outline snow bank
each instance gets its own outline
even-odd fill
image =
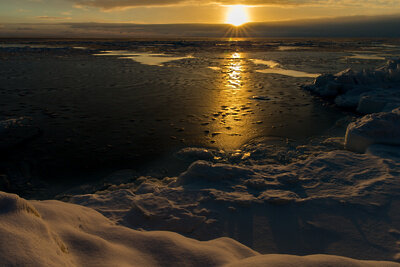
[[[225,237],[207,242],[202,242],[187,238],[171,232],[142,232],[115,225],[96,211],[84,207],[56,201],[27,201],[15,195],[0,192],[0,235],[2,239],[0,246],[0,262],[6,266],[220,266],[246,258],[259,254],[233,240]]]
[[[374,144],[378,144],[395,145],[400,146],[400,108],[399,108],[389,112],[378,113],[367,115],[352,123],[348,126],[345,139],[345,148],[356,152],[364,153],[368,147]]]
[[[270,255],[265,255],[248,258],[244,260],[226,265],[226,267],[262,267],[266,266],[270,267],[294,267],[303,266],[312,267],[329,266],[352,267],[360,267],[379,266],[383,267],[398,266],[398,264],[391,262],[379,262],[363,261],[355,260],[343,257],[324,255],[299,256],[287,255],[272,254]]]
[[[400,106],[400,59],[396,60],[390,60],[382,67],[372,70],[355,71],[351,69],[345,70],[334,75],[328,74],[319,76],[312,85],[304,86],[305,89],[324,97],[333,97],[336,104],[341,107],[352,108],[356,109],[362,113],[374,113],[384,111],[389,111]]]
[[[263,253],[308,254],[331,254],[375,260],[398,260],[398,244],[400,237],[390,234],[391,228],[400,231],[400,218],[397,211],[400,207],[400,161],[395,158],[383,158],[368,154],[356,154],[348,151],[336,150],[331,152],[321,153],[286,165],[276,164],[249,164],[214,163],[206,161],[195,161],[187,170],[177,177],[166,177],[161,180],[147,177],[139,178],[136,182],[112,187],[92,194],[70,196],[68,200],[73,203],[91,207],[109,217],[116,223],[135,229],[174,231],[187,236],[202,240],[207,240],[223,236],[229,236]],[[261,157],[260,147],[257,147],[258,154],[252,158]]]
[[[336,256],[319,255],[303,257],[284,255],[267,255],[261,256],[256,252],[229,238],[221,238],[206,242],[196,241],[171,232],[142,232],[116,225],[100,214],[89,208],[57,201],[27,201],[15,195],[0,192],[0,235],[2,239],[0,246],[0,262],[5,266],[251,266],[319,266],[323,265],[358,266],[400,266],[395,262],[362,261]]]

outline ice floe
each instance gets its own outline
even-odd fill
[[[285,69],[277,62],[272,60],[251,59],[252,62],[257,65],[264,65],[268,66],[268,69],[255,70],[257,71],[255,72],[270,74],[278,74],[293,77],[305,77],[314,78],[319,76],[321,74],[317,74],[309,73],[301,71]]]
[[[360,112],[365,113],[373,113],[383,111],[389,111],[400,106],[400,60],[389,60],[384,66],[371,70],[367,70],[357,71],[350,69],[345,70],[336,74],[327,74],[317,77],[315,81],[312,85],[304,86],[305,89],[324,97],[332,97],[338,106],[343,107],[356,109]]]
[[[104,51],[103,53],[99,54],[95,54],[95,56],[120,56],[120,58],[125,59],[131,59],[142,64],[147,65],[161,66],[165,63],[184,59],[193,58],[191,55],[178,57],[176,56],[165,54],[160,54],[140,52],[122,51],[117,50],[115,51]]]
[[[345,58],[357,59],[372,60],[383,60],[387,59],[383,56],[378,55],[374,54],[354,54]]]

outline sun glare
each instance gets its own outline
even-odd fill
[[[232,6],[229,6],[228,12],[227,14],[226,23],[231,24],[235,26],[239,26],[245,23],[249,22],[247,7],[243,5],[236,5]]]

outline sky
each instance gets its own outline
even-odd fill
[[[200,0],[71,0],[0,0],[0,37],[14,32],[22,32],[40,28],[42,32],[56,31],[56,28],[60,30],[76,30],[77,26],[87,25],[87,23],[97,23],[98,25],[113,24],[186,24],[198,23],[215,24],[227,23],[228,14],[232,5],[246,5],[247,22],[260,22],[271,23],[314,19],[315,21],[323,19],[342,17],[369,17],[396,16],[400,14],[400,0]]]

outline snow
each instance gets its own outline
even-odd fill
[[[351,56],[345,57],[348,58],[356,59],[373,60],[383,60],[387,59],[383,56],[382,56],[375,54],[354,54]]]
[[[371,70],[367,70],[357,71],[350,69],[345,70],[334,75],[328,74],[318,76],[312,85],[304,86],[305,89],[324,97],[332,97],[337,106],[355,109],[360,112],[365,114],[391,110],[400,106],[400,59],[387,61],[384,66]]]
[[[191,161],[196,160],[209,160],[213,158],[215,158],[214,157],[213,153],[209,150],[208,149],[200,148],[186,147],[188,148],[184,148],[177,152],[177,157],[183,160],[187,160]]]
[[[345,267],[378,266],[387,267],[394,266],[398,265],[394,263],[382,262],[376,262],[358,261],[351,259],[343,257],[332,256],[326,255],[314,255],[302,257],[298,256],[288,255],[271,255],[265,255],[248,258],[237,263],[229,264],[228,263],[227,267],[255,267],[259,266],[284,267],[289,267],[306,266],[310,267],[317,266],[336,266]]]
[[[15,195],[0,192],[0,205],[1,209],[0,232],[3,241],[0,245],[0,262],[6,266],[147,266],[221,266],[225,264],[259,254],[231,239],[223,238],[206,242],[202,242],[187,238],[171,232],[142,232],[115,225],[103,216],[92,209],[57,201],[27,201]]]
[[[176,56],[165,54],[160,54],[140,52],[136,52],[120,50],[116,50],[114,51],[104,51],[100,54],[93,54],[96,56],[120,56],[121,59],[130,59],[145,65],[158,66],[163,66],[163,64],[168,62],[180,60],[194,58],[191,55],[178,57]]]
[[[251,59],[250,60],[256,65],[265,65],[269,68],[267,69],[256,70],[256,72],[270,74],[278,74],[293,77],[309,77],[314,78],[319,76],[321,74],[316,74],[304,72],[303,71],[291,70],[283,68],[280,63],[277,62],[272,60]]]
[[[371,261],[361,261],[337,256],[317,255],[302,257],[286,255],[261,255],[253,250],[229,238],[220,238],[209,241],[199,241],[184,237],[176,233],[156,231],[152,232],[134,230],[117,225],[93,209],[53,200],[43,201],[28,201],[13,194],[0,192],[0,234],[4,242],[0,242],[0,262],[5,266],[251,266],[328,266],[400,266],[393,262]]]
[[[399,108],[389,112],[378,113],[367,115],[352,123],[348,126],[345,139],[345,145],[347,149],[357,152],[364,153],[370,145],[377,144],[395,145],[400,146],[400,108]]]
[[[65,196],[64,200],[95,209],[109,218],[115,223],[135,229],[173,231],[198,240],[208,240],[224,236],[230,236],[262,253],[307,254],[330,254],[374,260],[397,260],[397,246],[398,238],[390,234],[390,229],[400,229],[400,218],[396,215],[400,204],[400,180],[400,158],[393,157],[391,152],[375,149],[375,153],[359,154],[344,150],[320,151],[303,159],[294,159],[288,164],[264,164],[265,156],[261,157],[261,147],[257,146],[248,158],[250,164],[214,163],[210,161],[198,160],[192,163],[185,172],[176,177],[166,177],[162,180],[149,177],[142,177],[131,183],[123,184],[90,194]],[[384,208],[387,215],[379,214]],[[382,158],[377,152],[387,155]],[[267,147],[263,153],[269,153]],[[364,229],[359,233],[358,228]]]
[[[138,177],[136,171],[124,170],[113,174],[109,179],[114,185],[101,187],[89,186],[72,194],[59,196],[64,202],[53,200],[43,201],[25,200],[16,195],[0,192],[0,235],[5,242],[0,242],[0,262],[5,265],[20,266],[284,266],[400,266],[393,262],[362,261],[358,259],[400,261],[400,217],[398,212],[400,205],[400,60],[393,60],[374,70],[356,71],[349,69],[334,75],[330,74],[317,77],[313,85],[306,88],[322,96],[333,98],[337,105],[356,109],[362,113],[374,113],[362,117],[349,124],[345,138],[333,137],[311,144],[296,146],[287,140],[283,147],[255,141],[243,146],[242,150],[228,151],[188,147],[176,152],[177,158],[190,164],[187,170],[174,177],[157,178],[149,176]],[[20,118],[0,122],[0,148],[7,148],[34,137],[40,131],[31,125],[29,118]],[[273,61],[253,60],[254,64],[263,64],[270,67],[269,71],[286,71]],[[163,55],[153,55],[151,60],[172,59]],[[252,96],[253,100],[268,101],[270,97]],[[139,55],[126,52],[123,56],[133,56],[138,59]]]

